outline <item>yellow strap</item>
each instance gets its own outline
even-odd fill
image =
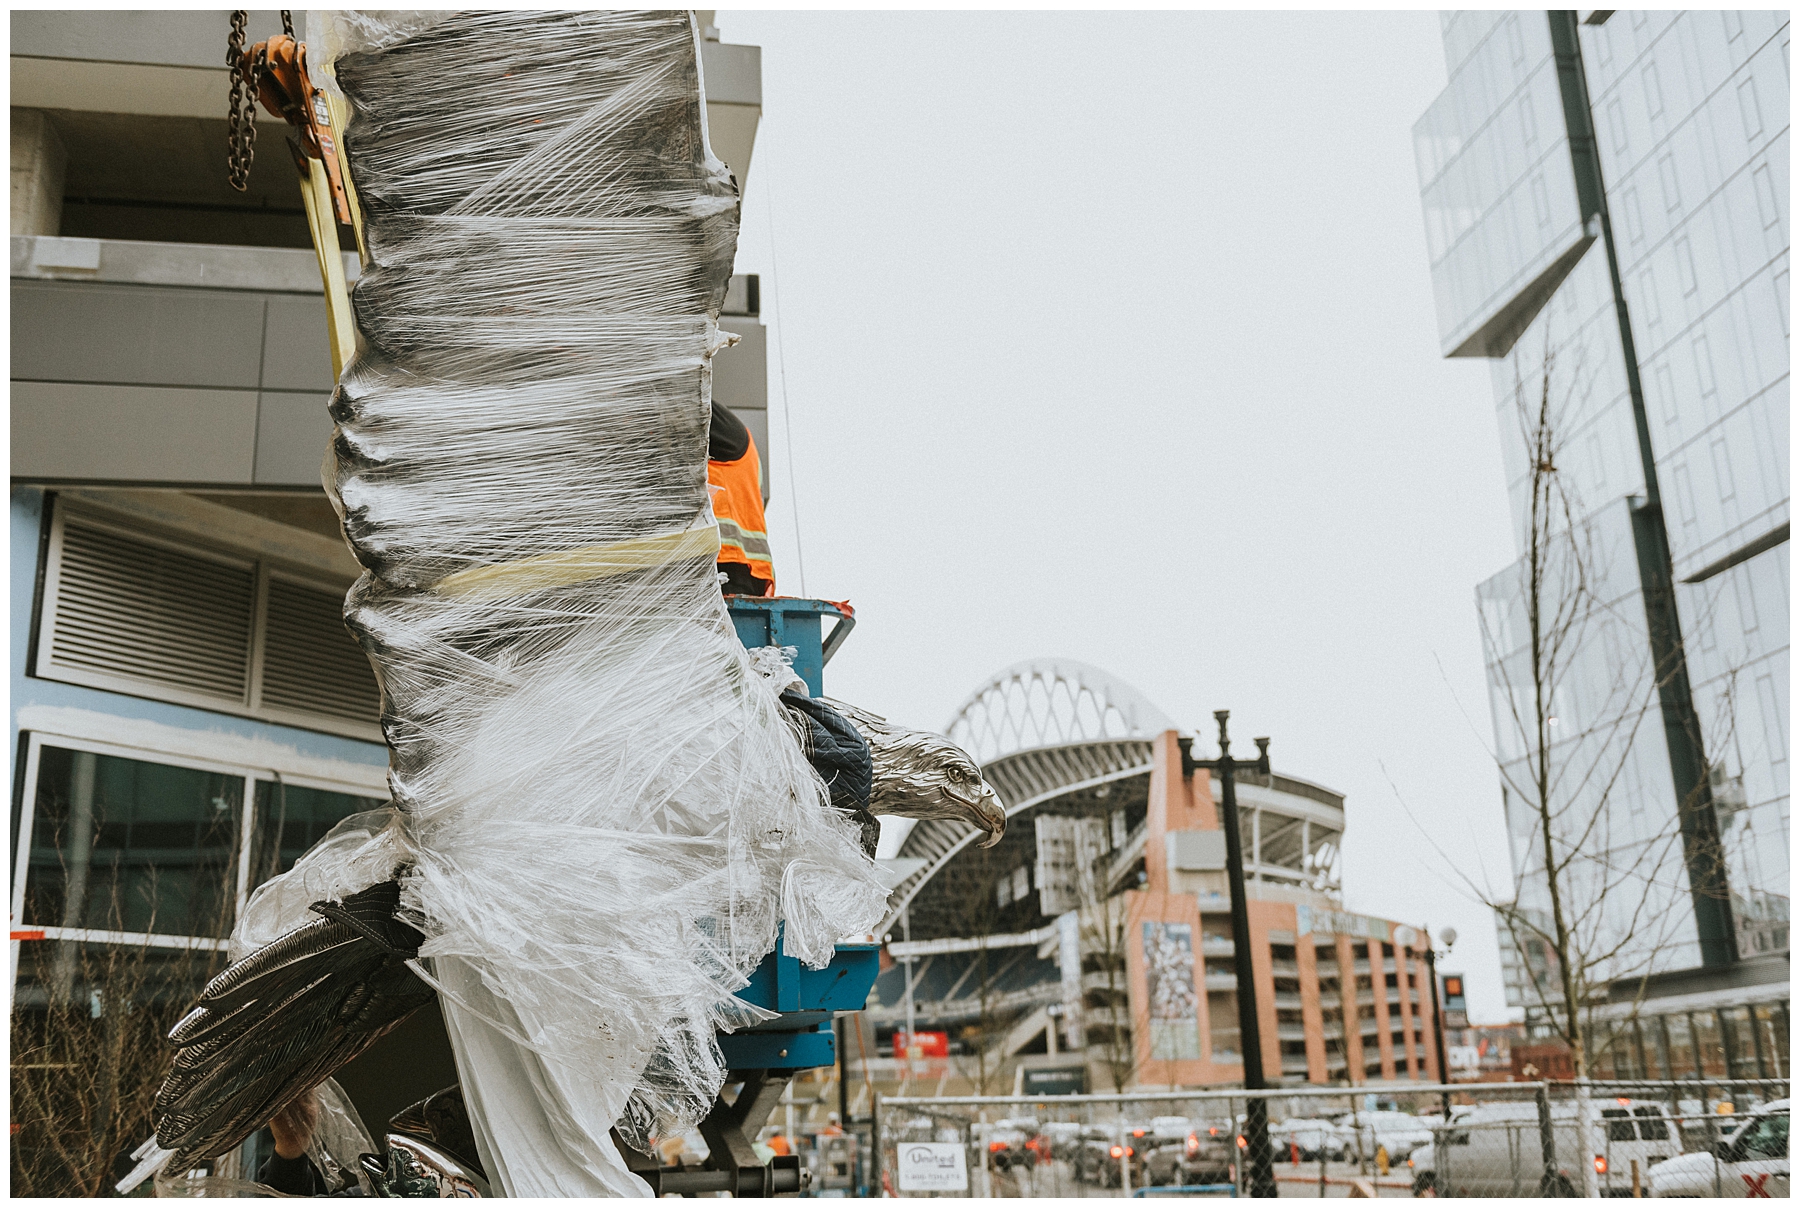
[[[678,532],[534,556],[513,562],[457,572],[438,581],[432,588],[440,594],[477,599],[496,599],[550,587],[564,586],[660,566],[679,560],[704,556],[716,558],[719,547],[719,532],[715,523]]]
[[[333,129],[333,142],[351,216],[360,258],[366,266],[369,259],[360,205],[350,171],[344,133],[350,117],[348,102],[334,92],[325,92]]]
[[[335,380],[340,374],[355,349],[354,326],[331,201],[329,182],[323,164],[307,158],[305,162],[307,170],[301,189],[321,273]]]

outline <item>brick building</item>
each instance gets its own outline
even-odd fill
[[[1205,770],[1183,775],[1183,736],[1152,704],[1102,670],[1073,663],[1041,661],[1008,668],[971,696],[947,730],[976,756],[1010,812],[1008,836],[994,850],[977,849],[955,824],[920,822],[899,845],[897,867],[905,875],[891,899],[890,952],[903,959],[880,978],[866,1016],[878,1035],[907,1026],[945,1032],[964,1055],[930,1068],[944,1092],[1026,1086],[1029,1074],[1080,1070],[1088,1089],[1228,1085],[1242,1081],[1235,964],[1216,781]],[[1279,770],[1267,777],[1240,770],[1237,783],[1264,1069],[1271,1082],[1332,1084],[1438,1080],[1423,932],[1414,926],[1345,912],[1338,878],[1339,846],[1346,821],[1342,794]]]

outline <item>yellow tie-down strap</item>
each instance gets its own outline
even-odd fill
[[[699,557],[715,558],[720,547],[719,531],[715,522],[678,532],[533,556],[519,561],[461,571],[437,581],[433,588],[438,594],[477,599],[495,599],[658,567],[675,561]]]

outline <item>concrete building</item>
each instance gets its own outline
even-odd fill
[[[1569,515],[1553,535],[1560,559],[1580,550],[1587,592],[1563,656],[1547,748],[1582,786],[1554,802],[1571,831],[1584,827],[1579,890],[1595,907],[1588,951],[1613,953],[1590,971],[1621,1001],[1601,1008],[1601,1021],[1643,1015],[1618,1035],[1620,1071],[1786,1074],[1789,875],[1788,695],[1789,25],[1785,11],[1454,12],[1442,17],[1449,85],[1414,128],[1443,355],[1489,359],[1521,560],[1478,588],[1520,913],[1541,920],[1549,909],[1542,842],[1522,769],[1535,744],[1513,720],[1529,708],[1521,673],[1528,650],[1527,575],[1535,465],[1549,467]],[[1512,934],[1501,920],[1509,1003],[1541,1019],[1540,981],[1555,959],[1537,937]]]
[[[881,976],[867,1018],[881,1040],[891,1031],[945,1034],[947,1054],[915,1071],[907,1062],[874,1065],[875,1076],[960,1090],[1061,1089],[1231,1085],[1243,1077],[1224,843],[1211,773],[1182,771],[1190,740],[1134,689],[1095,667],[1044,659],[1005,669],[970,696],[946,731],[978,756],[1009,814],[1003,843],[982,851],[957,824],[919,822],[900,845],[896,867],[906,875],[890,901],[889,950],[900,962]],[[1344,911],[1337,869],[1345,815],[1342,795],[1278,770],[1237,779],[1264,1068],[1272,1082],[1358,1084],[1437,1079],[1422,930]]]
[[[388,754],[378,723],[380,696],[367,661],[340,622],[344,592],[358,574],[319,482],[333,380],[320,275],[282,125],[259,113],[258,152],[245,194],[227,185],[227,11],[77,11],[12,13],[11,727],[14,741],[12,967],[17,1006],[89,1000],[94,991],[73,950],[151,951],[179,998],[216,965],[237,912],[258,883],[288,865],[341,817],[383,801]],[[760,49],[726,44],[703,12],[703,61],[712,145],[743,183],[750,165],[761,104]],[[715,393],[743,416],[766,451],[766,357],[756,278],[734,277],[722,326],[743,338],[715,362]],[[455,1079],[445,1047],[433,1068],[343,1079],[372,1121]],[[250,13],[250,41],[280,32],[276,11]],[[343,233],[346,276],[358,276],[354,239]],[[442,1027],[431,1011],[405,1028]]]

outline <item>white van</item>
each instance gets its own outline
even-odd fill
[[[1720,1141],[1711,1152],[1688,1153],[1660,1164],[1650,1177],[1649,1194],[1657,1198],[1693,1197],[1758,1198],[1787,1198],[1790,1194],[1790,1168],[1788,1151],[1789,1101],[1780,1099],[1743,1116],[1728,1140]]]
[[[1582,1161],[1592,1162],[1603,1191],[1630,1195],[1632,1162],[1637,1162],[1640,1179],[1647,1179],[1651,1170],[1681,1154],[1681,1141],[1661,1102],[1629,1099],[1596,1099],[1589,1105],[1589,1139],[1596,1152],[1584,1155],[1579,1142],[1574,1103],[1562,1102],[1550,1106],[1555,1158],[1552,1187],[1545,1190],[1542,1135],[1535,1101],[1488,1103],[1435,1130],[1434,1142],[1415,1151],[1409,1160],[1415,1192],[1473,1196],[1579,1195],[1583,1184]]]

